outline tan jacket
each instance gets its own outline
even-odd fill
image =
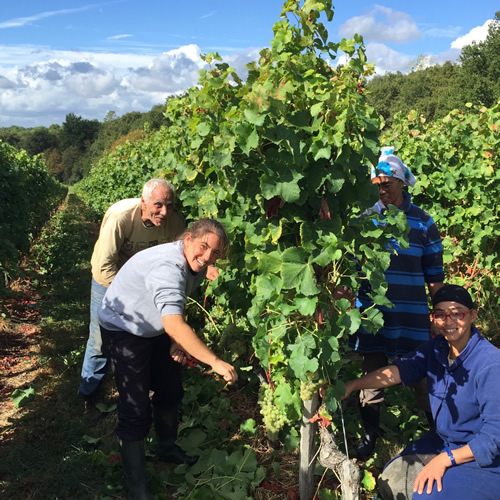
[[[167,217],[166,221],[162,226],[145,227],[141,218],[141,200],[138,198],[121,200],[110,207],[105,214],[102,222],[98,240],[95,245],[91,261],[93,278],[100,284],[107,287],[127,260],[139,251],[159,244],[173,241],[182,234],[185,228],[185,221],[182,215],[175,212]]]

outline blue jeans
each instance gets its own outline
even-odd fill
[[[79,395],[85,398],[94,397],[98,390],[103,378],[107,372],[108,362],[107,358],[102,354],[102,341],[100,328],[98,320],[98,311],[100,307],[107,288],[99,284],[92,278],[91,288],[89,338],[87,343],[81,375],[81,384],[78,391]]]

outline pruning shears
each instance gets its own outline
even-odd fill
[[[198,369],[203,370],[203,366],[199,364],[198,360],[196,358],[192,357],[190,358],[192,359],[186,358],[186,364],[189,366],[193,368],[197,368]]]

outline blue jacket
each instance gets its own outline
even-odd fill
[[[478,465],[500,474],[500,351],[481,335],[476,327],[472,327],[472,335],[466,347],[450,366],[448,361],[449,347],[444,337],[438,335],[412,352],[394,362],[399,369],[403,385],[415,383],[427,376],[430,402],[436,429],[408,447],[404,453],[441,453],[447,444],[452,450],[469,444]]]

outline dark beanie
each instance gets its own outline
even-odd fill
[[[468,291],[464,288],[458,285],[448,284],[440,288],[435,294],[432,300],[432,303],[434,307],[441,302],[445,302],[452,301],[461,304],[470,309],[474,309],[474,304],[472,299]]]

